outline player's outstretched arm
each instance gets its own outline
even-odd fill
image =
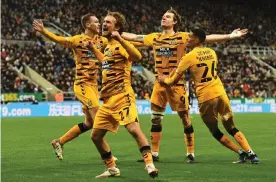
[[[33,26],[34,30],[35,30],[41,33],[45,36],[51,40],[60,44],[65,44],[67,40],[67,38],[66,37],[58,36],[51,32],[46,29],[43,24],[42,21],[34,20],[33,22]]]
[[[130,43],[122,38],[120,34],[118,33],[120,32],[114,31],[113,31],[111,36],[120,42],[121,44],[125,49],[129,55],[132,59],[133,60],[141,60],[142,56],[140,52]]]
[[[125,32],[124,31],[121,35],[123,39],[130,41],[139,42],[143,43],[144,41],[144,39],[145,35],[139,35],[131,33]]]
[[[213,34],[206,36],[206,38],[205,42],[208,43],[219,42],[226,41],[237,38],[241,38],[245,37],[248,32],[248,29],[242,29],[242,31],[240,28],[236,29],[230,34]]]

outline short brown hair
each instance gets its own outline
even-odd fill
[[[95,16],[95,14],[93,13],[87,13],[89,14],[85,14],[85,15],[81,17],[81,23],[83,28],[86,29],[86,24],[90,19],[91,16]]]
[[[176,10],[171,7],[168,11],[167,9],[167,12],[170,13],[174,14],[173,20],[177,22],[174,26],[174,28],[173,28],[176,33],[179,29],[181,25],[181,17],[177,12]]]
[[[126,23],[126,19],[125,19],[124,15],[120,14],[122,13],[116,12],[108,12],[107,16],[113,16],[116,20],[116,22],[115,26],[118,27],[119,27],[119,31],[118,31],[120,34],[124,31]]]

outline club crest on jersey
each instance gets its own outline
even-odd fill
[[[101,44],[96,44],[96,48],[99,49],[101,48]]]
[[[177,43],[177,41],[175,40],[170,40],[169,43],[171,45],[176,45]]]
[[[113,55],[112,50],[108,50],[106,54],[109,58],[110,57]]]

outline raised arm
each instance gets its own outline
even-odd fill
[[[140,42],[142,42],[143,44],[144,40],[145,35],[139,35],[131,33],[125,32],[124,31],[121,35],[122,38],[129,41]]]
[[[53,41],[63,45],[67,42],[67,38],[66,37],[58,36],[51,32],[47,30],[44,26],[42,22],[35,20],[33,22],[33,28],[37,31],[41,33],[48,38]]]
[[[122,38],[118,32],[117,31],[113,31],[111,36],[120,42],[121,44],[127,52],[132,59],[133,60],[141,60],[142,56],[140,52],[130,43]]]
[[[205,42],[208,43],[219,42],[226,41],[237,38],[241,38],[245,36],[246,36],[247,32],[248,34],[248,29],[242,29],[241,31],[239,27],[238,29],[236,29],[230,34],[213,34],[206,36],[206,38]]]

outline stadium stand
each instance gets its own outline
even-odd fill
[[[123,0],[125,3],[120,2],[120,6],[117,5],[118,1],[111,0],[105,1],[98,0],[92,1],[85,1],[69,0],[65,1],[53,0],[32,1],[28,0],[21,1],[15,0],[3,0],[2,5],[1,38],[7,40],[14,40],[35,41],[35,44],[23,46],[18,46],[16,41],[12,44],[8,43],[1,44],[2,83],[1,88],[1,92],[36,92],[41,90],[27,81],[18,77],[7,65],[10,64],[23,72],[24,64],[29,66],[62,91],[66,93],[64,98],[74,99],[73,94],[73,85],[75,69],[71,51],[68,49],[64,49],[54,44],[46,44],[43,39],[34,33],[31,26],[32,19],[41,19],[46,20],[55,24],[72,35],[74,35],[81,32],[80,21],[80,17],[92,9],[101,20],[109,9],[119,11],[126,15],[128,24],[127,31],[139,34],[145,34],[157,31],[160,31],[160,19],[165,10],[171,6],[177,4],[176,8],[182,16],[183,20],[181,31],[188,31],[193,27],[198,26],[203,28],[209,33],[228,33],[237,27],[248,28],[250,32],[245,40],[237,40],[231,41],[221,44],[216,44],[210,45],[218,52],[220,63],[220,70],[219,74],[225,85],[229,97],[276,97],[275,79],[265,65],[261,65],[252,60],[249,53],[253,51],[260,51],[269,50],[275,53],[276,44],[276,18],[275,13],[271,7],[264,4],[249,4],[237,3],[230,6],[224,4],[228,2],[193,1],[180,1],[182,2],[156,0],[150,1],[129,1]],[[151,95],[151,85],[147,84],[147,80],[134,72],[133,73],[132,83],[138,99],[147,98]],[[154,63],[152,54],[152,50],[145,48],[140,48],[143,57],[142,61],[134,64],[148,69],[153,71]],[[248,52],[242,51],[236,51],[233,53],[228,48],[235,44],[238,48],[243,47],[247,47]],[[275,60],[269,58],[263,61],[275,69]],[[256,11],[263,15],[257,17],[267,17],[260,19],[255,16]],[[16,84],[10,82],[11,78]],[[141,85],[146,85],[142,89]],[[156,7],[154,10],[150,7]],[[189,81],[188,75],[186,80]]]

